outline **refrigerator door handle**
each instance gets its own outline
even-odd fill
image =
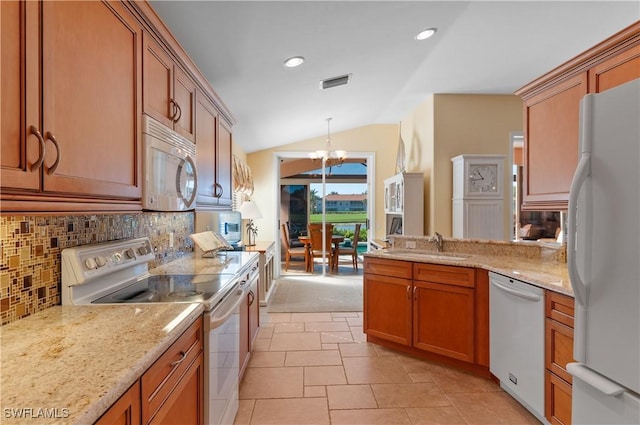
[[[577,250],[576,237],[577,224],[576,226],[578,194],[581,188],[590,174],[591,166],[591,153],[583,153],[579,161],[571,186],[570,191],[568,211],[568,237],[567,260],[570,282],[574,292],[575,299],[580,306],[585,307],[587,299],[587,288],[579,274],[576,262],[576,252]]]
[[[577,363],[568,363],[566,369],[571,375],[581,380],[601,392],[605,395],[614,397],[619,395],[626,391],[625,387],[621,386],[613,381],[593,371],[581,363]]]

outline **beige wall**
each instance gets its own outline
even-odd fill
[[[375,157],[375,183],[376,198],[375,213],[376,218],[375,233],[376,237],[383,237],[384,233],[383,184],[384,179],[394,174],[398,144],[398,125],[371,125],[331,134],[331,145],[333,149],[347,150],[349,156],[356,157],[358,152],[373,153]],[[284,152],[296,152],[305,153],[324,148],[326,144],[326,135],[315,138],[280,146],[276,149],[265,150],[247,154],[247,162],[251,169],[254,179],[255,191],[251,198],[257,203],[263,215],[262,219],[254,220],[258,228],[258,240],[279,240],[280,236],[276,220],[278,207],[276,203],[279,190],[279,184],[277,178],[278,165],[275,161],[276,154]]]
[[[522,104],[520,98],[510,95],[457,95],[439,94],[430,96],[401,122],[401,135],[406,147],[406,172],[423,172],[425,181],[425,234],[433,234],[436,230],[445,236],[451,236],[452,157],[461,154],[505,154],[505,187],[509,187],[510,170],[508,162],[510,145],[510,132],[522,130]],[[332,149],[346,150],[352,158],[359,152],[375,153],[375,188],[376,194],[375,217],[375,238],[384,237],[383,180],[395,173],[396,155],[398,147],[398,125],[372,125],[331,134]],[[277,177],[278,164],[274,161],[277,153],[288,152],[306,153],[326,146],[325,135],[315,138],[280,146],[276,149],[265,150],[246,154],[234,147],[234,153],[250,165],[254,179],[255,189],[252,198],[260,208],[264,218],[255,221],[259,229],[258,240],[277,240],[280,236],[277,221],[277,199],[279,188]],[[505,195],[504,233],[508,236],[510,227],[509,200]]]
[[[452,186],[452,167],[451,158],[461,154],[502,154],[506,155],[504,183],[506,188],[510,187],[510,169],[509,165],[510,133],[514,131],[522,131],[522,103],[519,97],[511,95],[466,95],[438,94],[430,97],[402,122],[402,133],[406,143],[410,136],[412,148],[407,151],[408,159],[407,163],[418,168],[407,171],[421,171],[425,173],[425,200],[425,233],[431,234],[436,231],[445,236],[451,236],[452,232],[451,208]],[[510,227],[510,191],[506,190],[504,209],[504,235],[508,238]]]

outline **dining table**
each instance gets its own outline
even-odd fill
[[[301,235],[297,237],[299,241],[304,244],[305,250],[305,256],[306,272],[312,273],[314,268],[313,258],[312,254],[311,243],[311,237],[307,235]],[[332,237],[332,244],[334,245],[334,249],[339,250],[339,244],[343,242],[345,238],[343,235],[335,234]]]

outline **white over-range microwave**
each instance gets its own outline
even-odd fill
[[[197,187],[197,175],[195,161],[196,145],[192,142],[151,118],[143,113],[142,120],[143,176],[144,176],[142,205],[143,209],[157,211],[181,211],[194,209]]]

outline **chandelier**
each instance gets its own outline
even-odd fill
[[[343,164],[346,157],[346,152],[342,150],[335,150],[335,151],[331,149],[330,131],[330,122],[333,118],[327,118],[327,127],[326,150],[317,150],[313,152],[309,153],[309,157],[313,160],[320,159],[323,161],[323,165],[327,167],[337,166],[341,166]]]

